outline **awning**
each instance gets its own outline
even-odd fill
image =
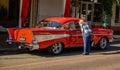
[[[25,25],[25,21],[28,14],[28,12],[30,0],[20,0],[20,8],[19,21],[19,27],[24,26]]]
[[[71,0],[66,0],[65,7],[64,17],[70,17],[71,4]]]

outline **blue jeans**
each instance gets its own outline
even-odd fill
[[[84,54],[88,53],[89,54],[90,53],[91,43],[91,39],[92,35],[90,34],[83,34],[84,47]]]

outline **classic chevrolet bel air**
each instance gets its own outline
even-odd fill
[[[78,18],[58,17],[52,17],[50,18],[46,18],[41,21],[37,24],[35,28],[10,28],[8,29],[9,35],[9,40],[8,38],[7,42],[17,43],[19,47],[25,48],[29,48],[30,50],[41,49],[46,49],[50,52],[48,53],[54,54],[56,55],[61,53],[62,52],[64,48],[75,47],[82,47],[83,45],[83,39],[80,26],[78,22],[80,21],[78,20],[84,20],[82,21],[87,22],[83,19]],[[97,47],[101,49],[105,49],[109,46],[109,42],[112,40],[113,32],[111,29],[96,28],[92,28],[92,33],[93,33],[92,37],[91,46],[93,47]]]

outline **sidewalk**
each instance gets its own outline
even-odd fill
[[[112,41],[117,42],[115,41],[120,41],[120,35],[113,35],[113,39],[115,40]]]
[[[113,35],[113,38],[120,39],[120,35]]]

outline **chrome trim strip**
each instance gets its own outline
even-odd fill
[[[38,42],[50,40],[62,38],[69,37],[71,35],[67,34],[52,34],[48,35],[35,35],[34,38],[36,38]]]
[[[34,50],[38,50],[39,49],[39,45],[37,44],[30,44],[31,47],[29,48],[31,51]]]

